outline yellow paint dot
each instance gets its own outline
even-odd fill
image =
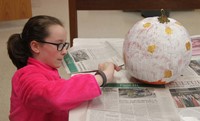
[[[191,49],[191,45],[190,42],[188,42],[185,44],[186,48],[187,51]]]
[[[165,70],[164,74],[164,78],[170,78],[172,75],[172,71],[170,70]]]
[[[182,24],[180,22],[176,21],[175,23],[178,25],[182,26]]]
[[[146,23],[142,26],[145,28],[147,28],[151,26],[151,23],[147,22],[149,23]]]
[[[148,52],[153,53],[154,53],[155,49],[156,49],[156,45],[152,45],[148,46]]]
[[[165,32],[167,32],[165,33],[169,35],[172,34],[172,29],[170,27],[166,27]]]

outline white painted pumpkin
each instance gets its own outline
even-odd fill
[[[123,47],[123,51],[125,66],[128,72],[135,78],[147,83],[154,84],[165,84],[175,80],[175,79],[181,75],[183,70],[189,65],[191,57],[192,48],[191,43],[190,36],[187,31],[180,23],[173,19],[168,18],[169,22],[160,22],[158,17],[150,17],[142,20],[138,22],[131,28],[126,36]],[[166,18],[163,19],[167,20]]]

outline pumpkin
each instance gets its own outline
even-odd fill
[[[151,84],[165,84],[175,80],[181,75],[183,71],[189,64],[191,59],[192,49],[190,36],[188,32],[181,23],[171,18],[167,18],[164,14],[164,10],[161,11],[162,15],[159,17],[149,17],[142,20],[138,22],[130,29],[125,38],[123,45],[123,52],[125,67],[129,74],[137,79],[141,80],[143,82]]]

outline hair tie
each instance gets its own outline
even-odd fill
[[[100,70],[97,70],[95,74],[96,75],[100,75],[102,77],[103,81],[102,85],[99,87],[104,87],[105,86],[107,82],[107,78],[104,72]]]

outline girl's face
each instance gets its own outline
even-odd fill
[[[36,58],[40,61],[54,68],[59,68],[61,66],[62,62],[62,60],[67,51],[65,47],[64,46],[63,50],[59,51],[57,50],[57,46],[52,44],[42,43],[40,43],[39,49],[39,53],[38,53]],[[49,32],[49,36],[43,40],[46,42],[57,43],[55,44],[65,43],[66,41],[66,31],[62,26],[58,25],[53,25],[48,28]]]

